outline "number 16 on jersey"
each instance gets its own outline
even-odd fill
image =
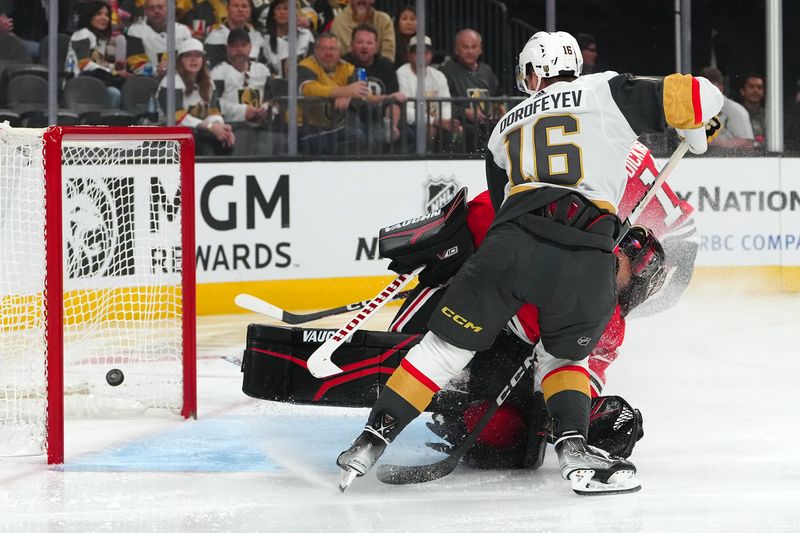
[[[581,147],[575,143],[554,143],[551,137],[554,132],[558,132],[564,137],[580,134],[580,120],[573,115],[566,114],[540,117],[532,126],[525,124],[510,131],[506,136],[505,144],[508,161],[508,173],[512,186],[523,184],[527,182],[535,181],[570,187],[577,185],[584,177]],[[532,170],[532,174],[526,173]]]

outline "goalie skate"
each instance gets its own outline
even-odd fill
[[[336,463],[341,469],[339,487],[340,491],[344,492],[356,477],[361,477],[374,465],[383,453],[388,443],[371,428],[367,427],[356,439],[350,448],[341,453],[337,459]]]
[[[588,446],[583,436],[579,434],[566,434],[556,441],[555,448],[558,455],[562,477],[570,481],[573,491],[580,495],[619,494],[640,491],[641,485],[636,477],[636,467],[630,462],[624,459],[610,456],[599,448]]]

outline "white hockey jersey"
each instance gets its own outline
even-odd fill
[[[706,79],[672,74],[664,80],[636,79],[609,71],[580,77],[572,81],[556,82],[520,103],[508,112],[495,127],[488,144],[495,165],[506,172],[505,197],[545,186],[576,190],[601,208],[616,214],[626,186],[626,157],[637,137],[641,132],[663,130],[667,123],[676,127],[698,127],[718,113],[721,106],[713,92],[719,93]]]
[[[218,24],[211,28],[204,42],[206,47],[215,46],[225,47],[231,30],[226,24]],[[262,34],[249,25],[247,29],[250,39],[251,46],[250,59],[257,62],[261,57],[263,50],[263,44],[264,40]]]
[[[226,122],[231,123],[245,121],[247,106],[260,107],[264,104],[264,94],[266,82],[270,75],[269,69],[263,64],[251,61],[248,69],[245,73],[240,71],[227,62],[217,65],[211,72],[219,96],[222,113]]]
[[[263,47],[267,63],[274,76],[280,78],[285,78],[287,71],[287,61],[289,53],[288,40],[288,36],[276,36],[276,50],[271,49],[270,34],[265,34]],[[297,48],[298,62],[308,56],[312,49],[314,41],[313,33],[306,29],[302,28],[298,28],[297,41]]]
[[[161,61],[166,59],[167,43],[167,32],[158,32],[143,20],[129,27],[126,32],[127,44],[127,55],[128,69],[135,74],[140,75],[146,74],[146,65],[150,65],[151,75],[155,75],[156,67]],[[183,41],[192,37],[191,30],[183,24],[175,23],[175,49],[177,50]]]

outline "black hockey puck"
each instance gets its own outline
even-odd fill
[[[113,369],[108,371],[106,375],[106,379],[107,383],[111,386],[117,386],[124,382],[124,375],[122,371],[118,369]]]

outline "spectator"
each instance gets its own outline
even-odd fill
[[[8,0],[4,3],[5,9],[0,8],[0,33],[12,33],[21,39],[33,61],[38,61],[40,53],[40,42],[48,33],[47,1],[43,0]],[[60,0],[58,31],[63,32],[71,31],[70,26],[72,15],[71,0]]]
[[[192,37],[183,41],[178,50],[178,59],[176,67],[175,90],[176,125],[190,127],[195,131],[196,154],[201,155],[223,155],[229,153],[235,142],[235,137],[230,125],[226,124],[219,110],[218,101],[210,75],[205,63],[205,51],[201,42]],[[161,123],[166,121],[166,101],[167,81],[165,77],[159,85],[158,96]]]
[[[118,0],[109,0],[109,5],[111,13],[111,30],[112,40],[115,46],[117,62],[121,63],[118,69],[121,70],[126,68],[125,58],[126,56],[126,46],[125,37],[123,33],[130,22],[131,18],[130,14],[120,8]]]
[[[299,94],[305,97],[312,97],[328,99],[328,101],[304,102],[298,118],[302,121],[301,141],[307,151],[318,153],[337,153],[343,144],[363,143],[363,134],[357,121],[352,120],[353,114],[345,114],[353,99],[365,99],[370,92],[366,82],[355,80],[355,66],[341,59],[340,44],[332,33],[321,33],[315,43],[313,56],[304,59],[298,66]]]
[[[765,137],[765,126],[766,124],[764,102],[765,88],[764,78],[760,75],[756,74],[748,74],[744,79],[744,83],[740,89],[741,103],[748,112],[755,141],[763,145]]]
[[[580,33],[575,36],[580,48],[583,60],[582,75],[592,74],[600,71],[597,66],[597,58],[598,54],[596,41],[592,35],[585,33]]]
[[[348,6],[348,0],[316,0],[313,4],[313,8],[318,17],[317,29],[319,33],[327,32],[331,31],[333,20]]]
[[[453,139],[453,134],[462,134],[461,124],[452,118],[451,104],[447,102],[427,102],[427,131],[429,140],[439,143],[438,149],[445,149]],[[446,77],[441,71],[429,66],[432,60],[431,42],[430,37],[424,36],[426,65],[425,80],[425,97],[444,98],[451,97]],[[409,99],[417,99],[416,49],[417,43],[417,36],[413,36],[409,42],[408,63],[401,66],[397,71],[398,80],[400,89]],[[406,108],[408,125],[416,122],[414,101],[409,101]]]
[[[331,27],[331,32],[340,40],[343,54],[349,50],[353,30],[359,23],[370,23],[378,31],[379,53],[391,61],[395,60],[395,35],[391,17],[386,13],[373,8],[375,0],[350,0],[349,5],[339,14],[335,18]]]
[[[144,0],[144,20],[140,20],[128,28],[127,37],[128,70],[133,73],[139,75],[163,77],[167,68],[167,40],[167,0]],[[175,46],[178,50],[184,41],[191,38],[191,32],[187,26],[175,22]]]
[[[482,37],[476,30],[465,29],[458,32],[454,41],[454,58],[446,61],[440,69],[446,76],[451,95],[455,97],[466,97],[478,100],[475,104],[459,104],[455,106],[456,116],[464,125],[468,151],[478,150],[482,151],[495,124],[504,113],[502,106],[488,102],[484,99],[499,96],[499,82],[491,67],[480,59],[482,52]]]
[[[306,0],[297,0],[297,24],[298,28],[306,29],[313,33],[316,31],[318,23],[318,16],[315,10],[307,4]],[[267,18],[272,9],[270,0],[253,0],[253,19],[256,23],[257,27],[260,31],[267,32]]]
[[[212,27],[205,41],[206,50],[212,67],[226,60],[226,46],[230,30],[242,28],[249,32],[251,44],[251,57],[252,61],[258,61],[262,58],[263,50],[263,36],[253,26],[250,22],[252,13],[251,0],[228,0],[228,17],[225,23],[216,25]]]
[[[4,34],[7,33],[13,33],[13,19],[9,17],[9,16],[5,11],[0,14],[0,33]]]
[[[119,0],[119,9],[128,14],[132,24],[144,19],[143,0]]]
[[[108,98],[107,105],[111,108],[119,108],[121,99],[121,88],[124,81],[133,76],[125,70],[116,70],[116,58],[111,35],[111,7],[108,0],[88,0],[76,4],[76,12],[78,16],[78,29],[71,37],[67,54],[66,67],[74,75],[86,75],[96,77],[105,83],[108,88]]]
[[[411,38],[416,34],[417,28],[417,22],[416,11],[414,7],[410,5],[405,5],[400,8],[394,20],[394,25],[396,42],[395,63],[395,68],[399,68],[402,65],[407,62],[408,45]]]
[[[378,112],[369,113],[370,117],[362,115],[362,120],[371,125],[370,130],[374,131],[376,126],[380,128],[384,127],[383,117],[387,118],[388,126],[388,139],[396,143],[400,138],[400,129],[399,125],[400,111],[398,103],[405,103],[407,99],[406,95],[400,92],[398,83],[397,74],[392,61],[378,54],[378,38],[377,29],[366,23],[361,23],[353,31],[351,43],[351,52],[344,57],[345,61],[352,63],[356,68],[365,68],[370,94],[367,99],[372,108],[378,108]]]
[[[261,146],[271,146],[271,143],[260,143],[263,127],[271,118],[271,104],[264,100],[265,85],[270,73],[265,64],[251,60],[251,45],[249,32],[243,28],[233,29],[229,34],[226,48],[227,52],[227,61],[220,63],[211,72],[219,97],[224,121],[233,127],[236,135],[236,143],[234,147],[234,155],[247,155],[255,153]]]
[[[288,39],[289,27],[289,18],[288,0],[272,0],[265,21],[266,32],[264,50],[267,63],[273,76],[280,78],[285,78],[288,72],[287,67],[287,62],[289,51]],[[298,62],[310,54],[314,37],[311,31],[305,28],[299,27],[299,20],[304,17],[298,13],[298,27],[297,40]]]
[[[202,41],[213,26],[220,24],[226,20],[228,16],[228,10],[225,0],[179,0],[176,6],[176,19],[191,29],[192,36]]]
[[[719,116],[723,128],[710,147],[714,149],[752,149],[754,145],[754,135],[747,110],[740,104],[725,96],[724,77],[720,70],[715,67],[710,66],[702,69],[700,75],[706,78],[723,93],[723,106]]]

